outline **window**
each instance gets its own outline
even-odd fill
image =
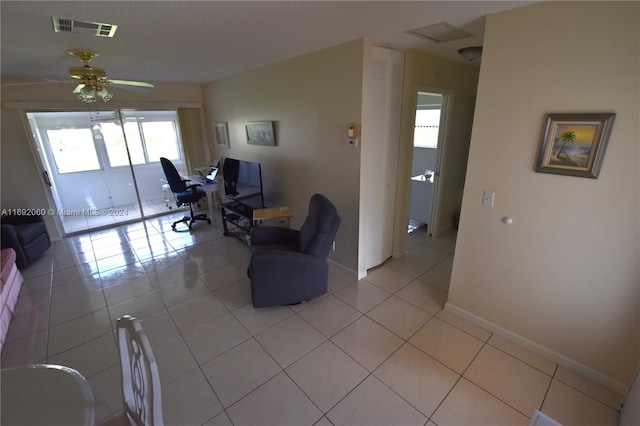
[[[129,160],[121,126],[114,123],[101,123],[101,131],[105,144],[109,161],[111,167],[125,166],[129,165]],[[146,162],[140,137],[137,131],[137,126],[134,124],[126,123],[125,128],[131,161],[134,165],[147,163]],[[132,131],[129,128],[133,126]]]
[[[100,170],[100,165],[91,130],[87,128],[82,129],[61,129],[53,130],[51,129],[46,131],[57,169],[60,174],[85,171]],[[77,160],[82,158],[82,162]]]
[[[177,115],[175,111],[127,111],[122,114],[125,120],[124,128],[132,164],[137,165],[159,162],[161,156],[174,160],[181,159],[180,141],[178,135]],[[111,167],[125,166],[129,164],[122,130],[118,123],[100,123],[109,161]]]
[[[165,157],[175,161],[183,159],[177,110],[153,110],[145,111],[133,110],[121,111],[123,123],[118,119],[118,111],[100,111],[100,119],[93,119],[85,112],[28,112],[27,117],[35,135],[46,137],[49,142],[47,151],[48,161],[55,162],[55,167],[60,174],[114,168],[129,167],[129,158],[134,166],[149,165],[159,166],[160,157]]]
[[[414,147],[429,148],[437,148],[441,109],[417,109],[416,114],[414,136]]]
[[[159,161],[161,156],[170,159],[179,159],[180,155],[176,138],[176,130],[173,122],[167,121],[161,122],[146,122],[142,123],[142,128],[146,146],[148,159],[150,161]]]

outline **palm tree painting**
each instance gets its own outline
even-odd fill
[[[556,129],[555,137],[553,142],[553,146],[549,160],[549,164],[556,165],[580,167],[586,167],[590,158],[592,145],[594,141],[597,128],[597,125],[587,124],[559,124]]]
[[[598,178],[616,113],[580,113],[576,114],[560,113],[545,115],[544,130],[535,171],[538,172],[592,178]]]

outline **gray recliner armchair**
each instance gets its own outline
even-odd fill
[[[308,216],[300,230],[268,226],[252,228],[248,274],[251,280],[252,303],[255,308],[301,303],[327,293],[328,269],[327,259],[341,220],[334,205],[322,194],[316,194],[310,199]]]
[[[51,245],[50,238],[44,222],[44,217],[37,215],[6,215],[1,217],[1,249],[12,248],[16,251],[16,264],[19,269],[22,269],[40,257]]]

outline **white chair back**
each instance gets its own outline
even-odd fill
[[[149,341],[137,319],[128,315],[117,319],[117,329],[121,366],[124,404],[125,411],[131,422],[138,426],[163,426],[161,399],[161,389],[159,373],[155,359],[153,355]]]

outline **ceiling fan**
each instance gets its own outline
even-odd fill
[[[108,79],[105,70],[97,67],[92,67],[89,63],[93,58],[99,55],[99,52],[90,50],[71,49],[66,52],[77,57],[85,64],[83,66],[69,67],[69,74],[72,79],[80,81],[72,93],[78,94],[78,98],[88,103],[95,102],[97,98],[101,98],[105,102],[111,99],[112,95],[106,90],[106,86],[112,84],[114,85],[153,88],[152,84],[146,82],[123,80]]]
[[[99,52],[86,49],[70,49],[66,52],[80,59],[84,65],[69,68],[69,75],[72,80],[68,81],[61,81],[49,80],[42,82],[3,84],[3,86],[13,86],[58,83],[78,83],[73,92],[77,94],[79,99],[87,103],[94,103],[98,98],[105,102],[109,101],[113,95],[105,88],[110,85],[121,86],[125,89],[136,90],[136,88],[153,88],[154,84],[138,81],[108,79],[104,69],[91,66],[89,63],[93,58],[99,55]]]

